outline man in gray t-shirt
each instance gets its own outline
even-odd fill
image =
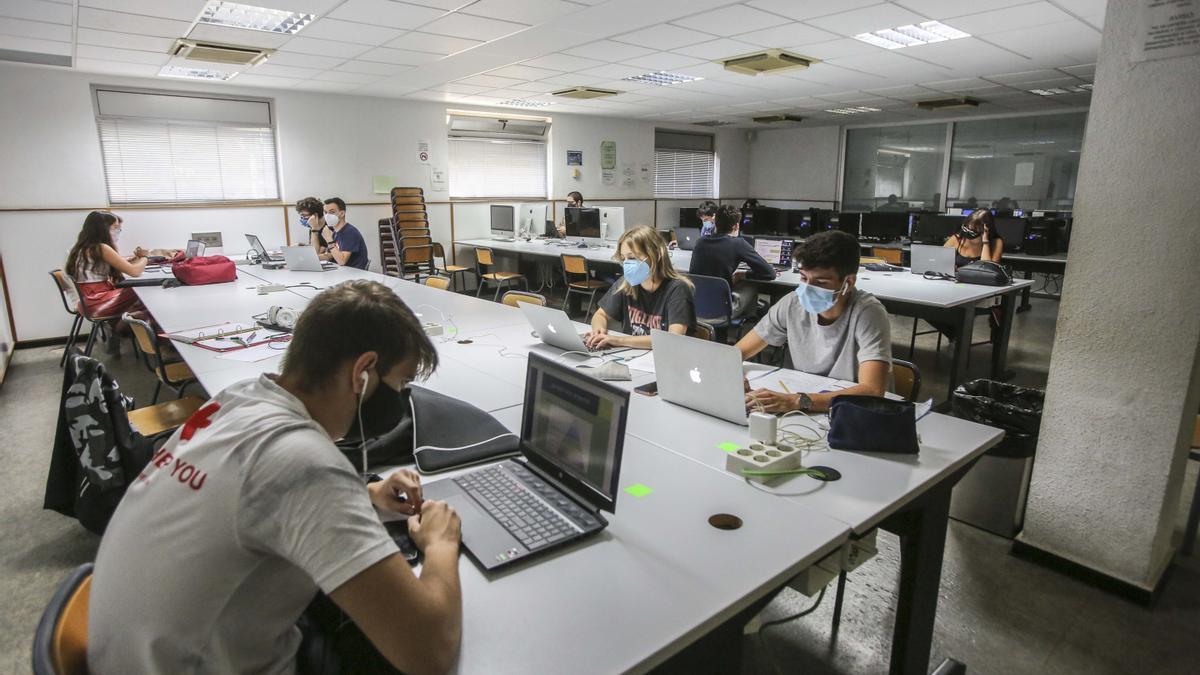
[[[883,396],[887,388],[891,364],[890,322],[883,304],[871,294],[855,289],[859,258],[859,244],[853,236],[841,231],[828,231],[808,239],[795,255],[800,264],[799,273],[804,283],[773,306],[762,320],[737,343],[744,359],[749,359],[767,347],[787,344],[795,370],[853,382],[857,385],[835,392],[808,392],[782,393],[764,389],[747,392],[747,405],[762,406],[767,412],[804,411],[825,411],[835,396],[846,394]]]

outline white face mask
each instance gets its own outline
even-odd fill
[[[120,230],[110,229],[110,236],[114,246],[118,243],[120,236]]]
[[[336,214],[330,213],[325,213],[324,216],[324,220],[327,225],[332,228],[336,226],[339,222],[339,218]]]

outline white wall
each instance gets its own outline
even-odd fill
[[[92,83],[266,97],[274,101],[281,170],[281,197],[285,205],[307,196],[339,196],[350,203],[349,218],[365,235],[374,267],[378,265],[377,219],[388,216],[387,196],[372,193],[372,176],[395,175],[401,185],[424,187],[428,201],[448,201],[448,193],[431,191],[430,168],[447,166],[446,105],[380,98],[203,85],[177,81],[103,76],[46,67],[0,65],[0,85],[6,104],[0,107],[0,144],[6,151],[0,174],[0,251],[4,252],[18,341],[64,336],[70,326],[46,272],[61,265],[87,210],[108,207],[90,87]],[[551,198],[563,200],[567,191],[578,189],[591,199],[614,198],[627,208],[626,225],[654,222],[652,180],[642,181],[640,169],[644,162],[653,173],[653,122],[590,116],[553,114],[550,150]],[[226,242],[244,242],[244,232],[258,233],[268,245],[284,243],[286,217],[293,242],[303,237],[293,212],[287,206],[198,208],[124,208],[123,246],[179,247],[193,230],[221,230]],[[748,151],[739,131],[717,132],[721,190],[745,191]],[[599,167],[599,145],[602,140],[617,141],[618,185],[602,185]],[[429,206],[433,233],[451,255],[451,217],[449,204]],[[476,210],[455,206],[455,230],[459,237],[481,234]],[[564,156],[567,149],[584,150],[584,175],[580,181],[569,178]],[[430,166],[417,162],[416,141],[429,140],[432,154]],[[633,163],[634,186],[624,186],[622,167]],[[229,252],[243,252],[240,243]]]
[[[757,131],[754,140],[750,143],[748,196],[764,199],[817,201],[829,200],[818,205],[831,209],[831,202],[837,199],[837,183],[840,128],[836,126]]]

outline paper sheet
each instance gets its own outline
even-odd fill
[[[637,370],[650,373],[655,373],[655,365],[652,351],[647,351],[641,355],[624,362],[631,370]]]
[[[766,371],[748,374],[748,378],[751,388],[755,389],[762,388],[780,392],[800,393],[798,392],[815,393],[844,389],[854,384],[852,383],[795,371]]]
[[[264,343],[250,347],[218,354],[215,358],[223,360],[248,363],[262,361],[276,356],[280,356],[286,353],[286,349],[281,346],[277,343]]]

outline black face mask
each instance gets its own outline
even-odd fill
[[[972,229],[967,225],[964,224],[961,228],[960,235],[963,239],[972,240],[978,238],[982,234]]]
[[[361,414],[362,414],[363,432],[368,439],[379,436],[391,430],[397,426],[405,415],[408,407],[407,402],[407,389],[396,390],[381,380],[374,393],[362,403]],[[353,430],[357,432],[357,424]]]

